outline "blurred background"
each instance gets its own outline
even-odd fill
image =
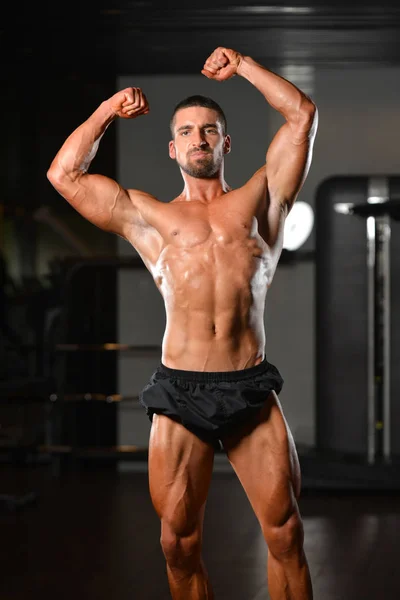
[[[2,122],[0,222],[0,450],[4,478],[0,491],[4,513],[31,515],[32,521],[17,522],[20,542],[24,526],[33,531],[50,523],[45,508],[36,522],[30,511],[60,502],[54,491],[73,479],[79,499],[91,510],[93,498],[84,500],[82,489],[90,481],[101,497],[114,498],[113,510],[120,514],[116,491],[123,482],[147,504],[136,506],[137,515],[150,510],[145,484],[150,424],[137,396],[160,361],[165,315],[162,299],[136,251],[123,240],[94,227],[73,210],[48,182],[45,173],[64,139],[105,100],[124,86],[142,87],[150,103],[150,115],[134,121],[117,121],[107,130],[90,170],[116,178],[123,186],[142,189],[167,202],[181,192],[183,182],[176,166],[168,157],[169,119],[176,102],[193,93],[207,94],[220,103],[226,114],[233,152],[226,158],[225,177],[232,187],[240,186],[264,162],[266,149],[283,120],[248,82],[237,77],[221,84],[207,80],[199,73],[207,57],[218,45],[233,48],[289,79],[313,98],[319,109],[319,127],[311,170],[297,202],[308,206],[287,228],[285,248],[266,304],[267,359],[278,366],[286,382],[280,398],[299,452],[305,493],[326,494],[325,503],[343,491],[362,495],[383,491],[384,502],[400,489],[400,367],[400,172],[398,142],[400,127],[400,6],[395,2],[365,2],[359,6],[346,2],[265,2],[205,0],[201,4],[114,0],[91,7],[82,2],[13,5],[0,25]],[[51,594],[44,572],[41,583],[30,573],[17,588],[11,581],[3,598],[28,598],[21,589]],[[212,498],[226,497],[232,471],[222,451],[216,458],[217,483]],[[137,572],[134,586],[138,600],[166,597],[164,588],[150,594]],[[86,598],[100,598],[107,585],[85,588]],[[235,585],[228,598],[265,598],[238,592]],[[325,595],[320,598],[364,597],[353,589],[351,595]],[[149,512],[147,517],[157,542],[157,522]],[[109,487],[103,488],[94,477],[99,471]],[[103,528],[103,516],[92,523],[93,531]],[[374,598],[398,598],[390,591]],[[10,572],[18,576],[15,555]],[[122,589],[113,598],[129,597]],[[367,519],[367,531],[377,525]],[[309,515],[316,519],[313,503]],[[366,558],[357,567],[366,569]]]

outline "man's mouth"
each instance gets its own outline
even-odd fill
[[[195,151],[191,153],[190,156],[202,158],[203,157],[210,155],[210,153],[205,151]]]

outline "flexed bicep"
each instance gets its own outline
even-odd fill
[[[99,106],[88,119],[74,130],[65,141],[54,158],[47,172],[47,177],[53,186],[82,216],[99,228],[125,236],[126,227],[139,216],[139,212],[135,207],[131,197],[116,181],[105,176],[88,173],[89,167],[96,154],[101,139],[109,125],[118,117],[126,119],[133,119],[149,113],[148,101],[140,88],[129,87],[118,92]]]
[[[312,159],[313,146],[318,126],[318,111],[313,105],[297,123],[287,122],[278,130],[268,150],[266,157],[266,168],[269,194],[272,201],[277,201],[285,205],[290,209],[299,193],[308,174]]]
[[[135,209],[126,191],[114,180],[103,175],[83,173],[73,179],[65,177],[50,181],[57,190],[84,218],[103,230],[123,235],[126,223],[134,218]]]

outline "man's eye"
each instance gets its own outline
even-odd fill
[[[208,133],[212,133],[213,134],[217,133],[217,130],[214,128],[208,128],[210,129],[206,129],[207,134]]]
[[[184,130],[186,131],[183,131],[182,130],[181,135],[185,136],[185,135],[190,133],[189,130]]]

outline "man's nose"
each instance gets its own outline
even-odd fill
[[[197,131],[199,132],[195,132],[194,136],[192,138],[192,145],[196,147],[202,147],[207,146],[207,142],[205,138],[205,137],[201,131]]]

